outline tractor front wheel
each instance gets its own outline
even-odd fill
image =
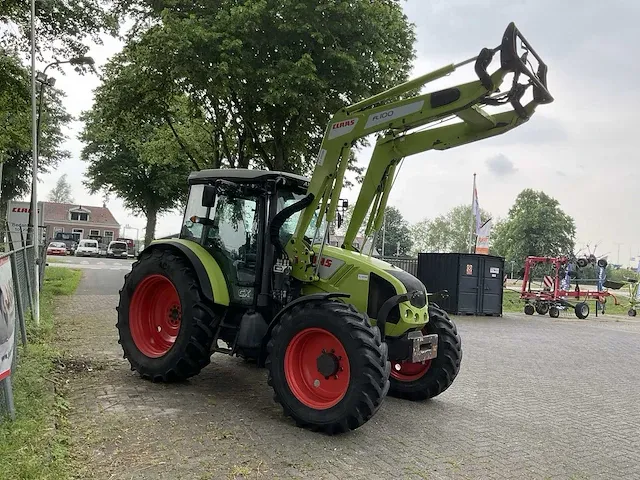
[[[282,405],[285,414],[292,417],[299,426],[331,434],[342,433],[357,428],[366,422],[376,413],[388,391],[390,365],[387,359],[387,345],[383,343],[378,328],[371,326],[367,316],[358,312],[352,305],[333,301],[311,301],[294,307],[283,314],[279,324],[274,328],[268,344],[268,356],[266,360],[269,384],[274,389],[276,401]]]
[[[119,342],[132,368],[144,378],[166,382],[183,380],[198,374],[210,361],[210,350],[213,339],[213,330],[216,319],[212,317],[210,310],[203,305],[196,275],[185,260],[166,250],[156,249],[144,253],[126,277],[124,286],[120,293],[117,328],[119,332]]]
[[[423,334],[438,334],[438,344],[437,357],[424,363],[392,362],[392,367],[390,377],[391,384],[390,395],[411,400],[424,400],[437,396],[446,390],[453,382],[459,372],[462,356],[461,340],[454,323],[443,310],[429,306],[429,321],[423,329]]]

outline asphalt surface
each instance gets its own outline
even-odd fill
[[[63,343],[69,355],[91,366],[70,380],[70,419],[74,427],[74,444],[85,456],[83,478],[118,479],[216,479],[220,478],[389,479],[495,479],[531,478],[540,479],[640,479],[640,322],[611,316],[578,320],[570,314],[555,320],[548,317],[508,314],[501,318],[456,317],[464,352],[461,370],[452,387],[434,400],[415,403],[388,397],[375,417],[360,429],[342,436],[328,437],[297,428],[273,401],[264,370],[221,354],[213,354],[212,364],[186,383],[166,385],[141,380],[123,359],[115,327],[117,294],[129,263],[116,270],[93,268],[106,259],[92,259],[84,268],[84,276],[77,294],[68,300],[62,326],[67,338]]]
[[[83,270],[83,279],[77,291],[77,295],[117,295],[123,284],[125,274],[129,272],[135,260],[134,258],[124,259],[115,259],[103,257],[94,258],[90,257],[83,258],[70,256],[62,257],[57,257],[48,256],[47,261],[49,266],[65,267]]]

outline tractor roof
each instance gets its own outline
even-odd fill
[[[283,177],[290,180],[299,185],[306,184],[310,181],[308,178],[303,176],[291,173],[276,171],[272,171],[252,169],[208,169],[194,172],[189,175],[189,184],[205,183],[212,180],[223,179],[242,182],[252,182],[250,181],[260,182],[279,177]]]

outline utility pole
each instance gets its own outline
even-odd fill
[[[615,245],[617,245],[617,265],[620,265],[620,247],[623,243],[618,242],[614,242]]]
[[[476,172],[473,175],[473,181],[472,200],[471,205],[470,222],[469,245],[469,253],[474,253],[474,244],[473,240],[474,236],[474,218],[475,220],[474,211],[474,206],[476,198]]]
[[[39,274],[39,240],[38,221],[37,198],[37,171],[38,167],[37,163],[38,143],[37,120],[36,95],[36,54],[35,31],[36,10],[35,6],[36,0],[31,0],[31,92],[32,114],[32,190],[31,213],[31,235],[35,261],[33,266],[34,268],[34,306],[33,317],[36,325],[39,325],[40,319],[40,291],[39,287],[40,283]]]
[[[381,257],[384,257],[385,253],[385,249],[386,231],[386,211],[384,215],[383,213],[383,218],[382,237],[382,242]]]

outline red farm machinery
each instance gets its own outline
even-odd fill
[[[525,302],[524,313],[531,316],[536,312],[541,315],[548,315],[553,318],[558,318],[562,310],[572,309],[577,317],[581,319],[587,318],[590,312],[588,301],[592,300],[596,302],[596,315],[599,307],[603,311],[608,297],[612,298],[617,306],[618,300],[607,288],[618,289],[624,284],[607,280],[604,273],[608,262],[603,258],[597,259],[593,254],[585,258],[572,259],[567,256],[549,257],[528,256],[525,262],[524,274],[520,298]],[[581,288],[580,283],[585,283],[584,279],[578,280],[577,271],[589,265],[597,265],[599,272],[597,281],[597,290],[585,290]],[[544,274],[540,283],[536,280],[534,288],[534,270],[539,266],[543,266]]]

